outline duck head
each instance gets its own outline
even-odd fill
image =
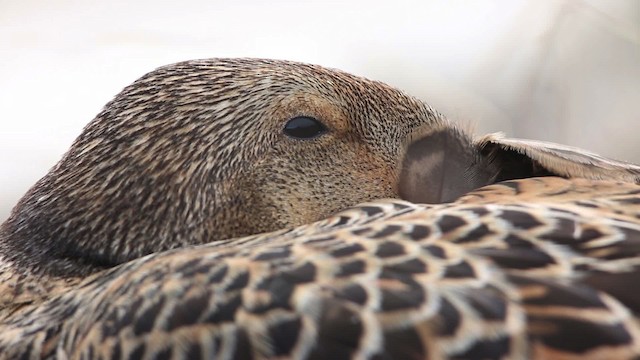
[[[482,156],[471,139],[422,102],[387,85],[318,66],[283,61],[248,59],[214,59],[184,62],[156,69],[124,89],[88,124],[61,161],[22,198],[0,231],[0,256],[13,263],[57,275],[79,274],[113,266],[154,252],[296,226],[318,220],[344,208],[375,199],[400,197],[410,201],[427,202],[449,201],[474,188],[490,183],[498,176],[497,164]]]

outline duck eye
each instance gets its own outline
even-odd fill
[[[327,128],[321,122],[314,118],[305,116],[299,116],[291,119],[285,124],[283,131],[286,135],[293,138],[304,139],[308,139],[316,137],[326,132]]]

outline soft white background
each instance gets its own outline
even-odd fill
[[[17,199],[58,160],[74,138],[112,96],[144,73],[164,64],[194,58],[244,56],[290,59],[326,65],[387,82],[420,97],[455,120],[474,125],[478,133],[505,131],[508,135],[560,142],[582,147],[616,158],[640,162],[640,0],[525,0],[481,1],[464,0],[380,1],[218,1],[212,0],[174,1],[0,0],[0,221],[4,220]]]

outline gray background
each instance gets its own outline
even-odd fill
[[[164,64],[195,58],[248,56],[288,59],[321,64],[389,83],[421,98],[456,121],[472,125],[477,133],[504,131],[507,135],[559,142],[581,147],[618,159],[640,162],[640,145],[637,140],[640,119],[640,0],[524,0],[478,1],[464,0],[414,1],[215,1],[211,0],[167,1],[0,0],[0,221],[4,220],[17,199],[59,159],[76,136],[110,98],[142,74]]]

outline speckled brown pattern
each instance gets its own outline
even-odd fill
[[[0,231],[0,358],[119,359],[392,359],[495,358],[624,359],[640,357],[640,297],[636,288],[640,265],[640,167],[557,145],[489,136],[475,140],[419,101],[385,85],[321,67],[282,61],[246,59],[213,59],[181,63],[160,68],[127,87],[87,127],[58,165],[24,196]],[[311,140],[292,139],[282,133],[283,124],[294,116],[311,116],[323,122],[330,131]],[[416,204],[408,201],[426,201],[443,204]]]

